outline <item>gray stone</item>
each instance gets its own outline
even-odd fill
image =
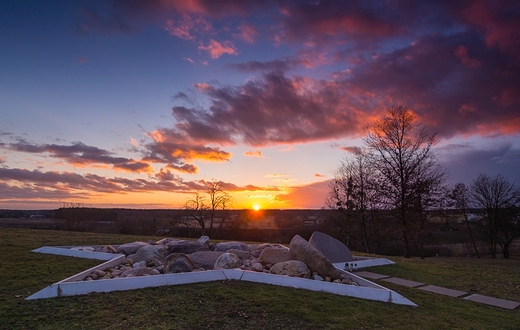
[[[264,265],[269,264],[275,264],[277,263],[291,260],[291,254],[288,248],[267,247],[267,248],[263,249],[259,257],[258,261],[262,264]]]
[[[252,269],[257,272],[263,272],[264,268],[262,264],[260,263],[255,263],[252,265]]]
[[[167,244],[167,254],[177,253],[190,254],[199,251],[208,251],[209,249],[207,246],[199,242],[193,241],[188,241],[182,240],[184,241],[173,241]]]
[[[116,251],[116,250],[113,246],[109,245],[105,245],[107,246],[103,247],[102,252],[109,253],[114,253],[115,255]]]
[[[207,246],[209,246],[209,244],[210,238],[208,236],[204,235],[205,236],[202,236],[196,241]]]
[[[163,264],[166,256],[166,248],[162,245],[148,245],[141,248],[134,254],[132,259],[136,262],[144,261],[147,266],[158,266]]]
[[[91,275],[94,274],[99,278],[102,277],[104,277],[106,274],[107,273],[101,270],[94,270]]]
[[[308,266],[304,262],[296,260],[291,260],[277,263],[271,267],[269,272],[272,274],[281,275],[285,275],[293,277],[307,278],[311,278],[311,272]]]
[[[315,230],[308,242],[315,247],[332,263],[348,262],[354,260],[350,251],[347,246],[340,241],[330,236]]]
[[[170,273],[174,273],[189,272],[193,271],[196,267],[189,258],[185,254],[179,253],[174,253],[167,256],[165,260],[163,271],[165,274]]]
[[[341,274],[321,252],[308,242],[299,235],[295,235],[290,243],[290,250],[292,259],[301,261],[307,264],[308,267],[313,271],[317,272],[320,276],[324,277],[329,277],[333,279],[343,278],[342,274]]]
[[[153,269],[152,268],[140,267],[138,268],[131,269],[126,271],[121,274],[121,277],[133,277],[144,276],[155,275],[155,273]]]
[[[169,238],[164,238],[156,242],[156,244],[167,245],[171,243],[172,242],[178,242],[181,240]]]
[[[116,253],[123,253],[128,256],[128,255],[135,254],[141,247],[149,245],[149,244],[145,242],[141,242],[137,241],[137,242],[130,243],[126,243],[121,245],[116,249]]]
[[[236,249],[231,249],[226,252],[231,253],[232,253],[236,254],[239,258],[239,259],[243,260],[247,260],[249,259],[251,255],[249,251],[245,251]]]
[[[233,253],[223,253],[222,255],[218,257],[215,263],[213,268],[216,269],[233,269],[241,266],[241,263],[237,255]]]
[[[235,249],[245,251],[249,251],[249,247],[245,244],[241,242],[222,242],[224,243],[219,243],[214,246],[214,251],[217,251],[226,252],[231,249]]]
[[[192,261],[196,268],[202,268],[207,270],[213,268],[215,263],[219,256],[223,254],[225,252],[211,251],[198,251],[200,252],[195,252],[189,255],[189,259]]]

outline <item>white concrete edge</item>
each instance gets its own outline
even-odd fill
[[[340,268],[336,267],[342,273],[357,283],[362,287],[368,287],[373,289],[382,290],[389,292],[390,298],[389,302],[393,302],[399,304],[408,305],[417,307],[417,305],[405,297],[396,292],[385,287],[370,281],[357,275],[353,273],[348,272]]]
[[[100,260],[109,260],[117,258],[121,256],[121,254],[114,254],[101,252],[97,252],[83,251],[69,249],[62,247],[46,247],[46,246],[30,251],[32,252],[48,254],[67,256],[82,258]]]
[[[241,280],[246,281],[281,286],[290,287],[315,291],[331,293],[339,295],[369,300],[394,303],[403,305],[416,306],[413,302],[388,289],[380,289],[336,283],[312,280],[264,273],[248,272],[244,272]]]
[[[109,267],[117,266],[118,265],[125,262],[127,258],[123,255],[118,255],[118,257],[107,261],[70,277],[56,283],[60,284],[68,282],[72,282],[81,281],[83,280],[95,270],[103,270]]]
[[[384,258],[365,257],[368,259],[357,260],[346,262],[334,263],[333,265],[337,268],[346,270],[350,268],[350,265],[352,265],[352,269],[358,269],[377,266],[390,265],[395,264],[395,262],[385,258]]]
[[[106,292],[130,290],[171,285],[176,285],[223,280],[237,280],[303,289],[329,293],[363,299],[413,306],[417,305],[393,291],[387,289],[349,285],[271,274],[237,270],[221,270],[160,275],[115,279],[98,280],[94,281],[62,282],[55,283],[26,298],[26,300],[81,295],[96,292]]]
[[[210,271],[172,274],[156,275],[137,277],[121,278],[116,280],[112,279],[108,279],[91,281],[69,282],[59,282],[45,288],[26,298],[26,300],[30,300],[46,298],[70,296],[87,294],[97,292],[103,292],[122,291],[171,285],[178,285],[213,281],[228,279],[220,269],[215,271]]]

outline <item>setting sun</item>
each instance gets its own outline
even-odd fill
[[[256,204],[255,204],[254,203],[253,208],[255,211],[261,210],[259,209],[261,208],[260,205]]]

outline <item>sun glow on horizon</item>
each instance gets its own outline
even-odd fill
[[[253,206],[253,210],[258,211],[262,208],[261,207],[259,204],[254,204]]]

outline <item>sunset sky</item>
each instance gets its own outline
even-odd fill
[[[264,208],[323,208],[328,184],[341,160],[361,146],[364,129],[389,107],[402,104],[415,111],[430,132],[438,132],[440,140],[435,152],[449,174],[448,183],[471,182],[480,173],[501,174],[520,185],[520,1],[349,1],[175,0],[23,1],[1,1],[0,12],[0,209],[53,209],[72,202],[94,207],[177,208],[208,181],[220,180],[236,200],[235,208],[247,208],[257,204]]]

